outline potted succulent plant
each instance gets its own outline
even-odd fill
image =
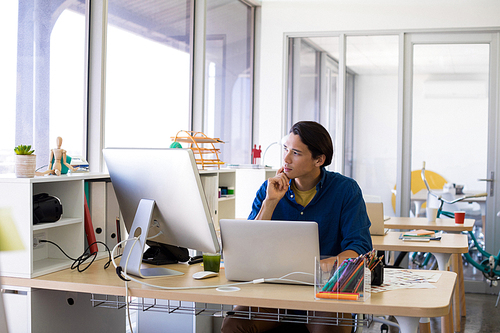
[[[31,149],[31,145],[20,145],[16,147],[15,146],[14,150],[16,154],[16,162],[15,169],[16,177],[21,178],[32,178],[35,176],[36,164],[36,155],[34,154],[34,150]]]

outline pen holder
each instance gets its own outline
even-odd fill
[[[374,286],[379,286],[383,284],[384,278],[384,264],[381,262],[379,262],[371,271],[371,285]]]
[[[347,259],[340,263],[338,257],[324,257],[316,258],[315,267],[315,284],[314,293],[316,299],[329,299],[340,300],[365,301],[370,298],[371,292],[371,273],[367,266],[366,260],[362,257]]]

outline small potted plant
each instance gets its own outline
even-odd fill
[[[34,154],[34,150],[31,149],[31,145],[20,145],[16,147],[15,146],[14,150],[16,154],[16,162],[15,169],[16,177],[21,178],[32,178],[35,176],[36,164],[36,155]]]

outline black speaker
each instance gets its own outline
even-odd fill
[[[152,241],[146,241],[146,244],[150,247],[143,253],[143,262],[156,265],[174,264],[175,263],[188,261],[190,258],[188,249],[176,246],[160,243]]]

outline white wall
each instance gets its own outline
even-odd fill
[[[500,27],[500,1],[494,0],[416,0],[380,0],[376,1],[366,0],[292,0],[262,0],[261,15],[260,52],[256,55],[260,62],[258,94],[255,136],[258,143],[265,147],[272,142],[279,141],[282,131],[287,130],[282,128],[283,96],[284,34],[307,32],[322,34],[326,32],[351,31],[367,31],[374,30],[381,31],[463,28]],[[280,165],[279,153],[266,157],[266,164]]]

